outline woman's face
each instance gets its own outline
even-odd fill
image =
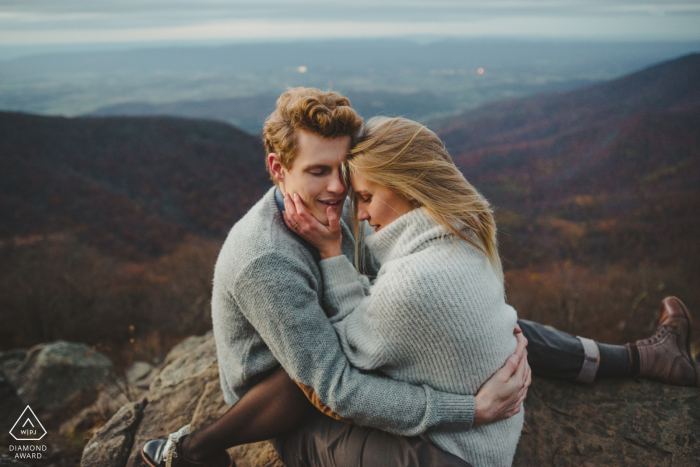
[[[401,216],[409,212],[415,208],[414,204],[404,197],[392,191],[387,187],[368,180],[361,175],[356,173],[352,177],[351,182],[358,208],[358,221],[364,221],[365,220],[377,231],[389,224]]]

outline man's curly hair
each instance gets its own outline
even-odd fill
[[[267,154],[274,153],[278,154],[282,165],[289,170],[298,151],[296,135],[296,130],[304,130],[324,138],[331,139],[350,136],[353,144],[362,127],[363,120],[352,108],[348,99],[338,93],[330,91],[325,92],[315,88],[307,88],[300,87],[287,90],[277,101],[277,108],[265,121],[263,132],[263,138]],[[270,173],[269,161],[266,156],[267,169]]]

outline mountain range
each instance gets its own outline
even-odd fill
[[[455,161],[465,174],[494,204],[501,228],[509,234],[502,237],[503,254],[520,267],[542,261],[569,259],[579,262],[632,261],[678,262],[687,257],[699,257],[700,221],[696,215],[700,210],[700,86],[700,54],[692,54],[606,83],[566,92],[541,95],[487,105],[458,117],[434,123]]]
[[[66,338],[85,341],[125,360],[164,352],[175,337],[201,332],[211,326],[209,304],[212,271],[218,248],[230,228],[270,186],[260,139],[223,122],[166,117],[49,117],[0,111],[0,318],[8,325],[0,329],[0,342],[7,348]],[[428,126],[437,130],[463,174],[494,204],[509,297],[521,316],[556,325],[572,332],[608,340],[638,338],[653,328],[659,296],[670,291],[681,296],[692,309],[700,307],[700,269],[698,265],[700,225],[700,55],[692,54],[598,85],[488,104],[461,115],[430,122]],[[583,305],[581,295],[585,295],[586,318],[574,319]],[[384,99],[377,93],[367,101]]]
[[[262,194],[268,179],[264,164],[264,150],[260,139],[223,123],[162,117],[138,118],[57,118],[14,113],[0,113],[0,159],[2,178],[0,217],[9,220],[0,226],[0,238],[70,231],[87,244],[98,246],[119,257],[157,257],[172,249],[188,234],[221,239],[232,225]]]

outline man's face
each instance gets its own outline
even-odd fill
[[[296,131],[298,152],[289,170],[270,160],[273,174],[278,181],[282,192],[291,195],[298,194],[309,212],[322,224],[328,225],[327,210],[330,205],[340,218],[347,194],[347,190],[342,182],[340,170],[350,148],[351,140],[349,136],[333,139],[324,139],[312,133],[304,131]]]

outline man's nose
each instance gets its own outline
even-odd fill
[[[342,181],[339,170],[338,172],[334,173],[329,182],[329,186],[327,187],[327,191],[331,193],[335,193],[340,194],[344,193],[346,189]]]

